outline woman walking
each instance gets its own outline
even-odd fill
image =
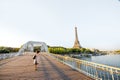
[[[39,59],[39,52],[41,51],[36,51],[36,53],[33,57],[35,68],[36,71],[37,69],[37,67]]]

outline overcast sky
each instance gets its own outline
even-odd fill
[[[74,28],[76,24],[78,31],[78,36],[81,46],[87,48],[95,48],[103,50],[111,50],[120,49],[120,1],[118,0],[0,0],[0,46],[4,46],[19,47],[28,41],[39,41],[46,42],[48,45],[53,46],[73,47],[73,46],[75,39]]]

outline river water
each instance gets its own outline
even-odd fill
[[[93,56],[89,58],[88,57],[82,58],[81,59],[94,62],[102,64],[105,64],[110,66],[119,67],[120,69],[120,54],[116,55],[105,55],[97,56]]]

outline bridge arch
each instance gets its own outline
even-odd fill
[[[22,46],[19,51],[17,55],[22,55],[25,51],[26,50],[31,51],[29,52],[33,52],[34,51],[34,47],[37,46],[41,46],[40,51],[43,52],[47,52],[48,54],[48,51],[49,53],[48,48],[45,42],[41,42],[33,41],[29,41],[24,44]]]

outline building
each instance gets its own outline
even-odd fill
[[[82,48],[79,42],[78,37],[77,31],[77,27],[75,27],[75,40],[73,48]]]

